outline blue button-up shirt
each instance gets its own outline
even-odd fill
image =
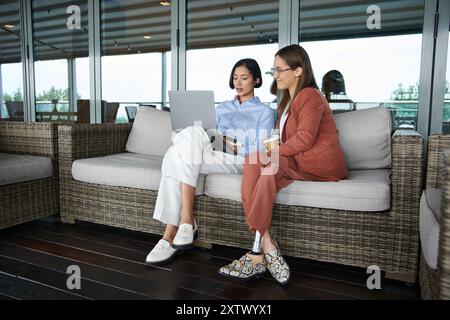
[[[245,156],[252,152],[264,150],[263,141],[266,137],[270,136],[274,127],[274,113],[272,109],[265,104],[263,104],[257,96],[241,104],[238,97],[231,101],[223,101],[216,109],[216,120],[218,132],[223,135],[236,139],[242,146],[238,148],[238,153]]]

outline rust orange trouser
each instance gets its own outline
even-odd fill
[[[272,211],[277,192],[281,189],[279,182],[283,179],[287,178],[281,167],[274,174],[261,174],[264,167],[261,163],[258,156],[257,163],[251,163],[248,156],[244,163],[243,177],[241,189],[242,202],[248,226],[251,231],[258,230],[262,236],[268,229],[269,231],[271,225]]]

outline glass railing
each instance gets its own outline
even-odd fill
[[[405,101],[395,100],[390,101],[376,102],[356,102],[356,110],[360,110],[375,107],[382,107],[386,108],[390,111],[393,124],[392,126],[394,130],[399,129],[417,129],[417,120],[418,100],[409,100]]]
[[[373,102],[364,101],[362,102],[355,102],[356,109],[359,110],[375,107],[385,107],[391,112],[393,123],[393,129],[417,129],[417,120],[418,100],[412,100],[403,101],[397,100],[391,100],[393,101]],[[69,101],[59,101],[55,103],[51,101],[36,101],[36,113],[45,113],[43,114],[54,112],[60,113],[69,112]],[[126,107],[153,106],[157,109],[163,109],[163,102],[120,102],[120,106],[117,113],[116,122],[121,123],[129,122],[126,110]],[[446,99],[444,102],[443,125],[445,128],[450,127],[450,99]],[[5,119],[9,118],[8,112],[4,101],[1,105],[0,112],[1,118]],[[276,103],[272,102],[265,102],[273,108],[276,108]],[[166,103],[164,107],[169,107],[170,103]],[[445,129],[444,132],[449,132],[450,130]],[[216,102],[216,107],[219,103],[221,102]],[[50,119],[56,121],[57,119]]]
[[[392,118],[393,122],[393,129],[417,129],[418,100],[393,100],[392,101],[376,102],[356,102],[356,109],[359,110],[379,106],[387,108],[391,113]],[[443,121],[444,125],[450,122],[450,99],[444,101],[444,114]]]

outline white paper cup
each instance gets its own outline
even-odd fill
[[[266,151],[267,151],[271,150],[275,148],[279,145],[279,141],[280,141],[279,135],[274,135],[269,138],[265,140],[264,141],[264,147]]]

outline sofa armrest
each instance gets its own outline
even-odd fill
[[[71,178],[71,170],[73,161],[80,159],[104,156],[124,152],[132,124],[83,124],[61,125],[58,128],[58,140],[60,171],[60,177],[66,176]]]
[[[392,184],[392,213],[404,216],[401,222],[405,225],[412,223],[409,227],[418,228],[419,205],[423,182],[424,141],[423,137],[417,132],[413,130],[397,130],[392,137],[392,174],[391,178]],[[413,219],[409,221],[406,219]]]
[[[438,260],[437,264],[438,288],[438,295],[439,299],[450,299],[450,180],[450,150],[447,149],[442,152],[443,156],[442,166],[444,170],[440,170],[443,174],[442,187],[442,196],[441,215],[439,239]],[[439,135],[439,139],[444,135]],[[448,134],[446,138],[450,137]]]
[[[444,168],[444,160],[443,153],[445,149],[450,149],[450,135],[438,134],[434,134],[429,137],[428,144],[428,155],[426,179],[426,188],[436,188],[440,189],[442,188],[444,173],[441,168]]]
[[[0,152],[22,154],[26,154],[40,156],[45,156],[50,158],[54,161],[58,159],[57,123],[36,123],[14,122],[0,122]]]

